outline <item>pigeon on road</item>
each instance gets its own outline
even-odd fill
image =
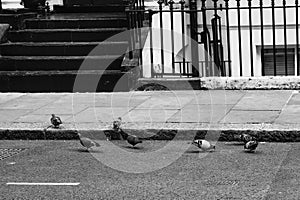
[[[52,116],[50,120],[52,125],[55,127],[53,128],[59,128],[60,124],[62,124],[62,122],[60,118],[61,117],[59,117],[54,114],[52,114]]]
[[[91,138],[83,137],[79,132],[78,134],[81,145],[85,147],[88,152],[89,150],[90,149],[94,147],[101,147],[99,146],[101,145],[96,142],[90,139]]]
[[[208,141],[204,140],[194,140],[192,143],[192,144],[205,151],[213,149],[215,150],[215,145],[210,144]]]
[[[258,142],[254,140],[248,142],[244,145],[244,149],[250,152],[256,151],[254,150],[257,148],[258,144]]]
[[[142,139],[141,141],[136,135],[130,135],[126,133],[122,130],[120,131],[122,132],[120,132],[124,140],[128,140],[126,141],[133,146],[138,145],[136,144],[142,143]]]

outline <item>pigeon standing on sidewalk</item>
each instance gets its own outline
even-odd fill
[[[120,117],[118,117],[118,119],[114,121],[113,122],[113,130],[117,132],[120,132],[121,130],[120,126],[121,128],[122,118]]]
[[[250,141],[253,140],[252,136],[251,136],[248,134],[241,134],[240,136],[240,140],[244,142],[245,144]]]
[[[90,139],[91,138],[83,137],[79,132],[78,134],[81,145],[85,147],[88,152],[89,150],[90,149],[94,147],[100,147],[100,144]]]
[[[244,149],[250,152],[254,152],[258,145],[258,142],[254,140],[253,140],[251,141],[250,141],[246,143],[245,142]]]
[[[192,143],[192,144],[205,151],[213,149],[215,150],[215,145],[210,144],[208,141],[204,140],[194,140]]]
[[[52,125],[55,127],[53,128],[60,128],[58,127],[62,124],[62,120],[59,118],[61,117],[59,117],[54,114],[52,114],[52,116],[50,120]]]

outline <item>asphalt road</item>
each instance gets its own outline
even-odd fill
[[[255,153],[247,153],[243,150],[243,146],[236,143],[224,143],[218,142],[216,151],[209,153],[203,152],[193,146],[187,146],[187,141],[175,141],[171,143],[164,141],[146,141],[135,148],[131,148],[123,141],[117,141],[113,143],[106,141],[100,141],[101,147],[94,150],[90,153],[80,146],[79,141],[0,141],[2,156],[5,148],[12,149],[26,149],[16,155],[0,160],[0,199],[273,199],[300,199],[300,143],[261,143]],[[80,185],[7,185],[11,184],[24,183],[54,183],[75,183]]]

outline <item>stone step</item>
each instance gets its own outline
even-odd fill
[[[102,6],[111,4],[112,5],[119,4],[123,4],[123,0],[111,0],[107,1],[103,0],[64,0],[64,6],[68,7],[77,6],[81,6],[79,7],[86,6],[97,6],[102,5]]]
[[[88,42],[103,41],[110,37],[127,30],[126,28],[99,28],[97,29],[41,29],[29,29],[13,31],[10,31],[8,37],[9,41],[14,42]],[[126,41],[126,38],[120,38],[116,39]]]
[[[88,5],[76,6],[72,6],[54,5],[53,8],[54,12],[57,13],[91,13],[100,12],[104,13],[111,12],[125,12],[125,5],[123,4],[110,4],[106,3],[106,5]]]
[[[96,28],[116,28],[127,27],[127,20],[124,18],[103,18],[99,19],[95,18],[94,19],[90,18],[91,19],[34,19],[26,20],[25,23],[25,27],[31,29],[77,29]]]
[[[108,42],[104,41],[104,42],[61,42],[37,43],[29,42],[21,43],[23,42],[13,43],[8,43],[0,44],[0,54],[3,56],[80,56],[87,55],[90,53],[93,55],[122,55],[126,51],[128,46],[128,42],[124,41],[117,42]]]
[[[32,12],[24,13],[9,13],[7,10],[6,12],[8,13],[1,13],[0,16],[0,24],[11,24],[9,25],[13,28],[11,29],[19,29],[24,27],[24,21],[25,19],[34,18],[37,16],[37,13]]]
[[[0,56],[0,71],[13,71],[17,70],[19,71],[52,70],[62,70],[60,71],[69,70],[106,70],[104,69],[113,70],[119,70],[123,60],[123,56],[115,55],[111,56]]]
[[[120,71],[98,70],[79,71],[73,70],[75,71],[12,71],[0,71],[0,91],[3,92],[101,92],[124,91],[129,91],[128,78],[128,74]]]

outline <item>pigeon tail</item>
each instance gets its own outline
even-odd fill
[[[100,147],[100,144],[96,142],[95,141],[95,145],[96,147]]]
[[[128,134],[121,129],[120,128],[120,132],[119,132],[124,140],[128,140],[127,139],[129,135],[130,134]]]

